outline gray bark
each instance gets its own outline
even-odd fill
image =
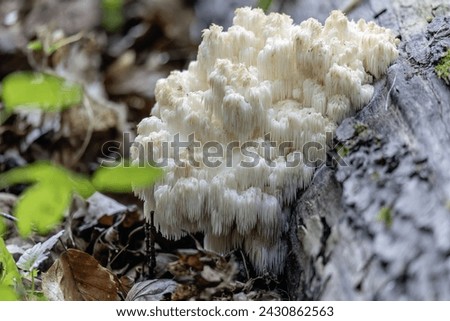
[[[290,299],[331,300],[450,300],[450,88],[434,73],[434,67],[450,45],[450,5],[441,1],[389,0],[373,0],[364,2],[348,15],[355,20],[361,17],[391,29],[401,38],[399,59],[389,68],[387,76],[377,82],[374,99],[354,117],[345,120],[336,131],[336,138],[347,165],[325,166],[317,171],[312,184],[303,192],[295,206],[290,224],[289,239],[290,253],[286,267]],[[296,15],[316,1],[299,1],[296,6],[289,1],[286,9],[297,21],[305,17]],[[319,14],[327,14],[330,8],[326,7]]]

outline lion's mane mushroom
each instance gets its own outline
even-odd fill
[[[274,13],[266,15],[259,9],[242,8],[236,10],[233,26],[224,32],[221,27],[214,25],[204,32],[196,61],[191,62],[187,70],[172,72],[168,78],[159,80],[156,87],[156,104],[152,111],[152,116],[141,121],[132,154],[134,163],[166,160],[167,176],[153,187],[137,191],[145,201],[145,214],[155,211],[155,223],[164,235],[174,238],[182,236],[184,232],[204,232],[204,247],[220,252],[226,252],[236,248],[244,249],[258,271],[266,270],[280,272],[286,251],[280,237],[286,229],[288,210],[298,191],[309,184],[315,169],[304,164],[302,149],[306,143],[313,142],[325,146],[326,132],[332,132],[338,123],[368,103],[373,94],[372,81],[383,74],[397,56],[396,42],[390,31],[371,22],[349,21],[340,11],[333,11],[323,25],[313,18],[294,26],[290,16]],[[314,148],[309,151],[308,159],[325,159],[325,148]],[[217,152],[205,163],[204,150]],[[174,146],[180,141],[190,143],[177,150]]]

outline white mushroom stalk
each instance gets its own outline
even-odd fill
[[[138,128],[138,134],[131,153],[134,164],[151,163],[162,164],[168,175],[153,187],[137,191],[145,201],[145,214],[155,211],[155,222],[165,236],[177,238],[187,232],[204,232],[204,247],[223,253],[238,248],[244,249],[257,270],[280,272],[286,253],[281,236],[286,230],[288,207],[294,200],[299,189],[305,188],[311,181],[315,168],[305,160],[325,160],[326,132],[333,132],[337,124],[369,102],[373,94],[372,80],[381,76],[398,55],[395,39],[389,30],[363,20],[351,22],[340,11],[333,11],[323,26],[313,18],[295,26],[290,16],[274,13],[266,15],[259,9],[242,8],[236,10],[233,26],[224,32],[221,27],[214,25],[204,32],[196,61],[191,62],[187,70],[172,72],[169,77],[158,82],[156,88],[156,102],[151,117],[143,119]],[[305,149],[311,142],[315,148]]]

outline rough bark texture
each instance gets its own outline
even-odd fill
[[[299,198],[290,224],[289,245],[291,250],[286,269],[290,299],[331,300],[450,300],[450,88],[435,75],[434,67],[450,44],[450,5],[443,5],[444,1],[384,0],[362,1],[348,16],[356,20],[361,17],[392,29],[401,38],[399,59],[388,71],[387,77],[378,81],[374,98],[365,108],[354,117],[345,120],[336,131],[336,138],[346,165],[322,167],[317,171],[313,182]],[[293,2],[287,2],[295,12],[312,14],[304,8],[317,1],[299,1],[295,7]],[[327,14],[329,7],[321,9],[316,15]],[[294,13],[295,21],[306,17]]]
[[[333,9],[344,9],[350,2],[357,2],[348,13],[349,18],[372,20],[392,30],[401,39],[399,60],[389,69],[387,76],[377,82],[374,99],[354,117],[344,121],[337,130],[336,144],[341,144],[340,152],[347,165],[325,166],[317,171],[312,184],[300,195],[290,222],[289,241],[290,252],[285,275],[290,299],[308,300],[450,300],[450,87],[435,75],[434,66],[450,45],[450,3],[443,0],[364,0],[358,1],[326,0],[273,0],[272,10],[289,14],[298,23],[312,16],[323,22]],[[203,17],[218,20],[225,26],[231,22],[233,7],[256,4],[256,0],[198,0],[198,17],[202,16],[202,7],[214,3],[223,10],[204,11]]]

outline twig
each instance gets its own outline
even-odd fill
[[[156,234],[156,229],[154,225],[154,211],[150,211],[150,223],[147,219],[145,223],[146,256],[147,260],[146,261],[146,266],[149,270],[147,275],[145,272],[146,268],[144,266],[144,275],[149,279],[153,279],[155,274],[156,260],[155,240]]]
[[[67,251],[67,248],[64,243],[59,236],[58,241],[63,247],[65,252]]]
[[[362,1],[363,0],[351,0],[340,10],[342,11],[346,14],[348,14],[355,9],[360,5],[361,5]]]
[[[250,278],[250,274],[247,266],[246,259],[242,251],[243,250],[238,251],[240,252],[243,262],[244,268],[246,272],[247,280],[251,279]]]
[[[156,251],[155,247],[156,229],[154,223],[154,211],[151,211],[150,214],[150,266],[149,264],[150,270],[150,277],[154,279],[156,264]]]
[[[88,117],[88,126],[84,140],[82,145],[75,155],[73,156],[72,161],[69,166],[72,166],[78,162],[81,158],[86,150],[91,140],[94,129],[94,114],[90,99],[92,98],[90,96],[89,98],[85,92],[84,104],[82,105],[85,107]]]
[[[380,16],[386,12],[387,12],[387,8],[385,8],[383,9],[377,13],[373,16],[374,19],[378,19]]]
[[[17,218],[9,214],[2,212],[0,212],[0,216],[1,216],[7,219],[12,221],[17,222],[18,220]]]
[[[119,252],[109,261],[108,265],[111,266],[114,262],[119,256],[121,254],[128,248],[129,244],[126,244],[125,246],[121,248]]]

